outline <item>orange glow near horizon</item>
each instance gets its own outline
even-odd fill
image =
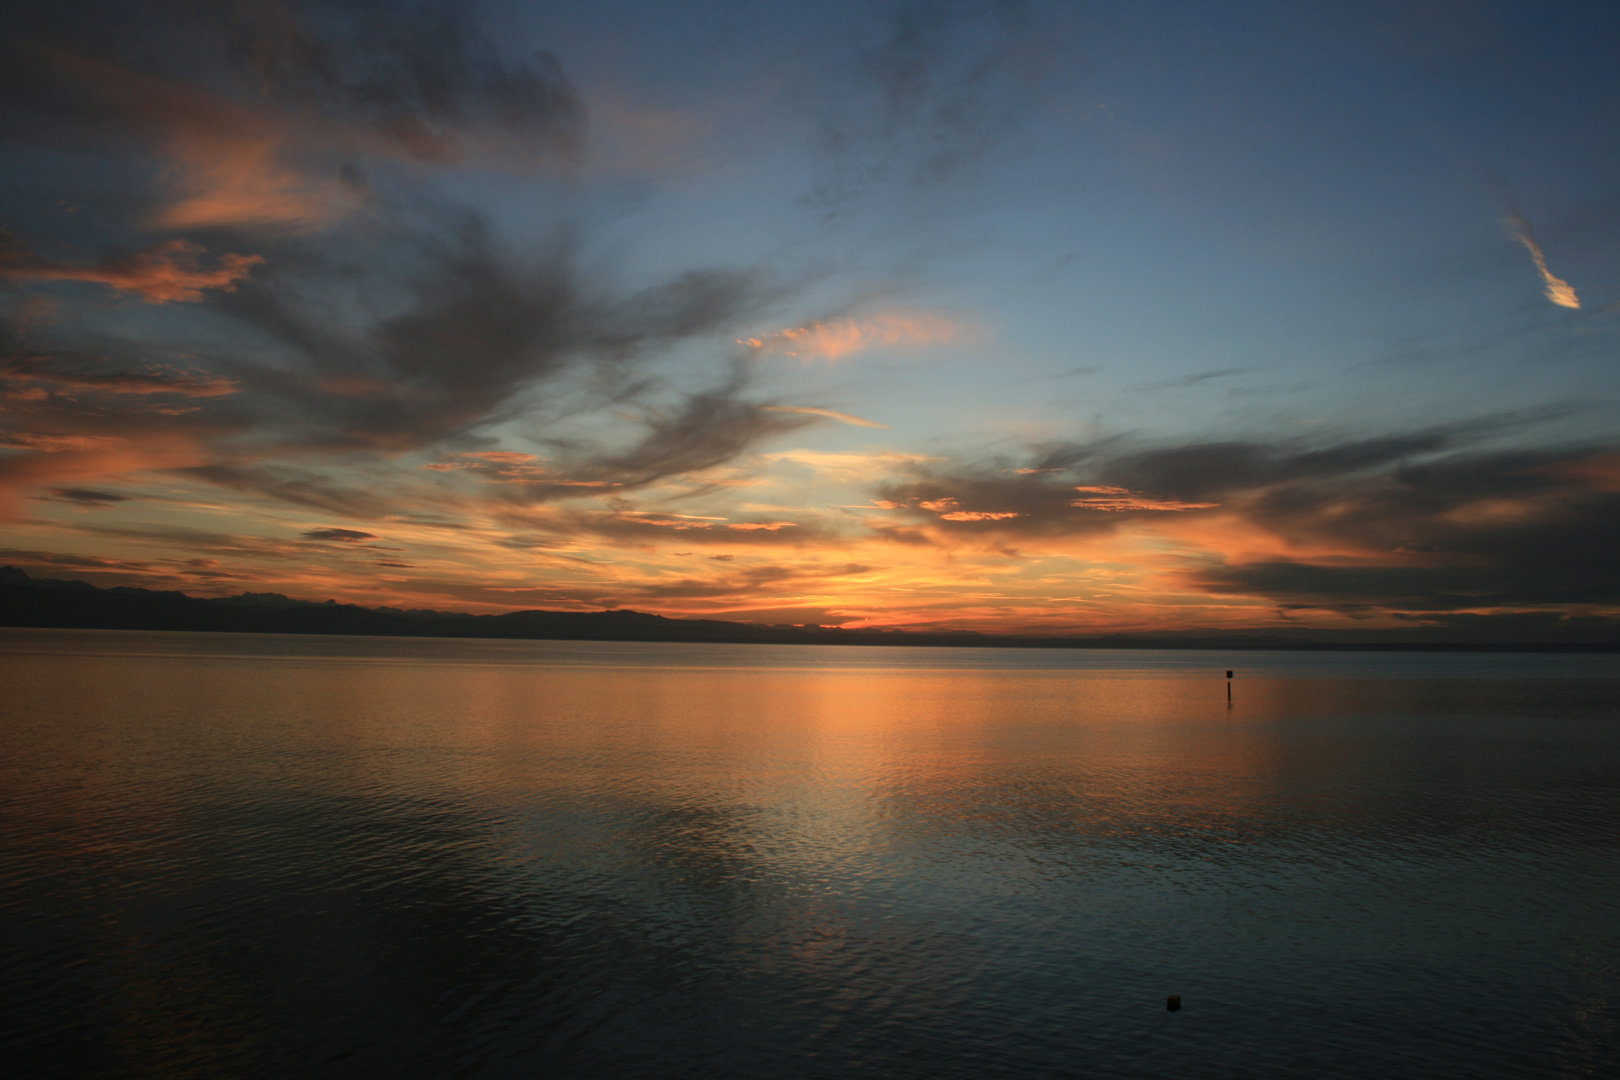
[[[1343,613],[1301,605],[1281,614],[1276,599],[1206,584],[1210,572],[1276,563],[1341,570],[1468,566],[1465,558],[1375,532],[1356,542],[1323,526],[1353,509],[1330,502],[1305,523],[1270,524],[1239,496],[1205,504],[1147,497],[1107,484],[1051,488],[1058,504],[1070,490],[1073,521],[1058,529],[1019,510],[975,510],[946,495],[908,506],[892,500],[844,502],[851,484],[872,484],[919,459],[893,454],[842,455],[794,451],[760,455],[738,467],[751,481],[699,487],[707,503],[676,502],[684,487],[629,492],[581,486],[561,500],[526,505],[505,492],[564,485],[535,453],[488,448],[423,463],[425,484],[395,491],[396,512],[355,517],[286,502],[276,490],[230,492],[172,471],[204,461],[191,438],[148,431],[135,438],[80,445],[73,436],[16,437],[7,463],[12,523],[1,559],[33,574],[219,596],[258,591],[376,606],[479,612],[632,609],[665,615],[779,624],[1066,634],[1314,625],[1352,627],[1401,625],[1377,611]],[[1465,500],[1434,520],[1444,529],[1513,528],[1560,514],[1565,501],[1616,489],[1613,455],[1598,455],[1542,470],[1558,485],[1536,498]],[[807,469],[826,489],[801,487]],[[825,489],[822,506],[805,497]]]

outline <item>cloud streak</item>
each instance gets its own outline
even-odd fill
[[[1059,65],[1063,28],[1023,3],[963,2],[946,4],[910,0],[892,5],[866,5],[861,47],[845,60],[826,102],[833,107],[820,118],[816,147],[822,162],[805,203],[834,217],[883,190],[916,203],[920,195],[956,184],[989,159],[1019,130]]]
[[[1511,236],[1525,247],[1531,257],[1533,263],[1545,286],[1545,295],[1553,303],[1564,308],[1579,309],[1580,304],[1575,291],[1568,283],[1552,274],[1548,268],[1543,252],[1528,221],[1517,213],[1512,213],[1504,220],[1504,225]]]
[[[847,413],[816,407],[797,406],[765,405],[761,409],[769,412],[792,413],[829,418],[849,425],[870,428],[887,429],[888,425],[866,419]]]

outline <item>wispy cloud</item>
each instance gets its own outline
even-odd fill
[[[1137,384],[1131,387],[1132,390],[1145,392],[1192,387],[1210,381],[1228,378],[1255,370],[1253,367],[1217,369],[1193,373],[1166,380]]]
[[[806,203],[832,216],[884,189],[915,203],[920,195],[951,186],[997,153],[1030,115],[1065,54],[1061,22],[1027,4],[971,0],[947,4],[907,0],[891,5],[868,4],[857,8],[869,19],[862,36],[870,43],[845,59],[834,79],[817,76],[830,85],[819,95],[830,108],[821,118],[816,148],[822,161]]]
[[[86,507],[96,508],[114,505],[128,500],[128,496],[86,488],[51,488],[51,494],[55,499]]]
[[[1567,308],[1578,309],[1580,304],[1575,291],[1568,283],[1552,274],[1548,268],[1543,252],[1528,221],[1518,213],[1511,213],[1504,222],[1509,234],[1526,248],[1545,286],[1545,294],[1552,303]]]
[[[888,425],[866,419],[847,413],[817,407],[795,406],[766,405],[761,407],[764,411],[801,414],[828,418],[850,425],[870,428],[887,429]]]

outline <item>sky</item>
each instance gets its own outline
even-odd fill
[[[1521,637],[1620,624],[1620,65],[1620,8],[1608,3],[1332,2],[518,2],[80,0],[7,7],[0,37],[0,560],[34,574],[215,596],[261,591],[374,606],[477,612],[614,609],[781,624],[1066,634],[1249,629],[1507,629]]]

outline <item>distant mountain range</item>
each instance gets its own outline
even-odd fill
[[[1373,649],[1620,652],[1620,621],[1511,615],[1497,622],[1374,631],[1252,631],[1066,636],[994,635],[966,631],[932,632],[757,624],[716,620],[674,618],[628,610],[573,612],[533,610],[487,615],[309,601],[272,593],[248,593],[222,598],[197,598],[178,592],[125,587],[101,588],[82,581],[33,577],[14,566],[0,566],[0,626],[18,627],[478,638],[869,645],[1092,648]]]

